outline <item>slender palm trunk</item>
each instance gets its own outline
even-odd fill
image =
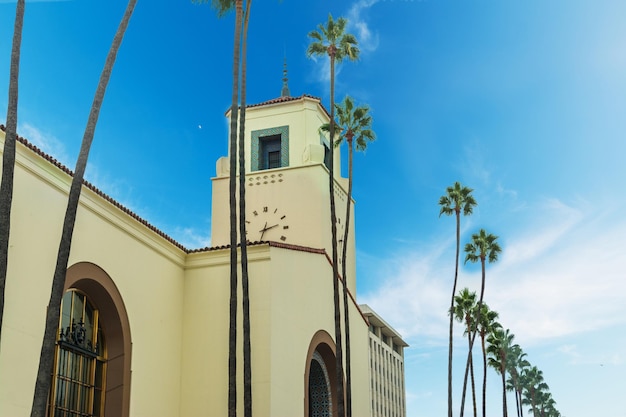
[[[463,417],[464,415],[465,402],[467,389],[467,382],[470,368],[471,360],[471,356],[467,358],[466,364],[462,393],[461,403],[460,408],[460,417]]]
[[[252,383],[250,325],[250,310],[249,285],[246,229],[245,188],[245,123],[246,101],[246,77],[247,55],[247,34],[250,9],[252,0],[247,0],[243,28],[242,51],[241,80],[241,108],[239,120],[239,189],[240,193],[239,198],[239,222],[241,253],[242,287],[243,319],[243,355],[244,377],[244,417],[252,417]]]
[[[506,392],[506,354],[504,350],[502,350],[501,356],[500,361],[501,359],[501,377],[502,381],[503,399],[503,417],[508,417],[507,403]]]
[[[475,377],[473,363],[473,356],[474,355],[470,356],[470,376],[472,392],[472,401],[473,407],[474,417],[477,417],[477,407],[476,396]],[[471,347],[472,341],[470,340],[469,345],[470,343],[470,349]]]
[[[482,413],[483,417],[486,417],[486,395],[487,373],[487,356],[485,346],[485,332],[481,329],[481,343],[483,359],[483,376],[482,399]]]
[[[474,416],[476,417],[477,414],[474,388],[474,373],[472,363],[472,356],[473,346],[478,329],[477,325],[473,331],[468,330],[469,334],[471,334],[469,346],[468,358],[468,362],[471,368],[471,374],[472,384],[474,403]],[[481,311],[482,307],[485,285],[485,259],[484,255],[481,255],[482,279],[481,288],[481,292],[477,307],[476,315],[475,319],[476,323],[480,322]]]
[[[101,107],[117,54],[134,9],[137,0],[129,0],[125,13],[121,21],[108,54],[98,85],[89,115],[69,193],[68,204],[66,210],[53,280],[50,300],[47,309],[45,328],[43,339],[31,413],[31,417],[44,417],[46,410],[46,403],[50,389],[57,330],[59,325],[60,308],[70,252],[73,233],[84,174]]]
[[[456,218],[456,246],[455,269],[455,273],[452,292],[450,307],[449,338],[448,370],[448,417],[452,417],[452,374],[453,352],[453,326],[454,316],[452,312],[454,308],[454,301],[458,278],[458,274],[460,250],[460,207],[455,208]]]
[[[474,417],[478,416],[477,415],[476,399],[475,390],[475,385],[473,365],[472,347],[474,340],[472,336],[476,334],[471,331],[472,326],[471,323],[471,313],[468,313],[465,318],[467,330],[469,351],[466,364],[466,368],[464,378],[461,406],[460,412],[460,416],[463,417],[464,413],[465,400],[466,396],[468,376],[472,375],[471,376],[472,397],[473,401],[473,405]]]
[[[229,158],[230,163],[229,188],[230,232],[230,288],[229,311],[229,334],[228,381],[228,417],[237,417],[237,383],[236,379],[237,367],[237,293],[238,289],[237,266],[237,224],[236,171],[238,104],[240,52],[242,21],[242,0],[236,0],[236,12],[233,57],[233,83],[231,107]]]
[[[341,317],[339,297],[339,279],[336,220],[334,184],[334,135],[335,131],[334,110],[334,87],[335,65],[335,47],[331,46],[329,49],[331,71],[330,78],[331,85],[330,90],[330,98],[331,116],[329,134],[330,132],[330,147],[329,188],[331,223],[332,266],[333,278],[333,294],[336,350],[336,389],[338,417],[345,417],[345,412],[343,370],[343,355],[341,325]]]
[[[459,273],[459,258],[461,239],[461,216],[460,207],[455,208],[456,218],[456,254],[454,268],[454,282],[452,285],[452,296],[450,300],[450,326],[448,339],[448,417],[452,417],[452,351],[453,345],[452,341],[454,317],[452,313],[454,309],[454,296],[456,293],[456,289]]]
[[[343,288],[344,315],[346,362],[346,417],[352,417],[351,374],[351,361],[350,338],[349,313],[348,308],[347,269],[347,248],[349,232],[351,206],[352,186],[353,150],[353,135],[349,131],[346,136],[348,147],[348,191],[346,208],[345,225],[342,248],[342,266]]]
[[[8,101],[2,171],[2,178],[0,186],[0,337],[2,328],[6,280],[8,268],[8,254],[10,230],[10,221],[13,190],[15,160],[16,156],[17,121],[18,89],[19,68],[23,22],[25,7],[25,0],[17,0],[10,68]]]

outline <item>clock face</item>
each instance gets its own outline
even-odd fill
[[[246,233],[248,241],[265,241],[269,240],[286,242],[289,229],[287,216],[276,207],[268,206],[262,206],[253,209],[246,215]]]

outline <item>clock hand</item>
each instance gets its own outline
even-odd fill
[[[265,222],[265,224],[263,228],[263,229],[260,230],[261,235],[260,237],[261,242],[262,240],[262,239],[267,227],[267,222]]]
[[[266,221],[264,228],[260,230],[261,234],[261,238],[260,238],[262,241],[262,238],[265,232],[278,226],[280,225],[276,224],[268,227]]]

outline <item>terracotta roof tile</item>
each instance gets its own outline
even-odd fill
[[[189,250],[169,236],[115,200],[87,181],[83,180],[83,185],[111,204],[119,209],[146,227],[187,253],[189,253]],[[73,176],[73,171],[31,143],[26,139],[17,135],[17,141],[21,143],[26,147],[70,176]],[[6,131],[4,125],[0,124],[0,128],[2,131]]]
[[[288,102],[301,100],[304,98],[312,99],[313,100],[318,101],[321,107],[327,115],[329,117],[331,117],[329,113],[321,102],[321,98],[306,94],[297,97],[287,96],[283,96],[279,97],[259,103],[253,104],[247,104],[246,108],[251,108],[258,107],[275,104],[284,103]],[[226,112],[227,115],[230,110],[230,107]]]

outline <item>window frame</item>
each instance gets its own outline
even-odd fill
[[[280,137],[280,166],[276,168],[283,168],[289,166],[289,126],[281,126],[277,127],[256,130],[251,132],[251,171],[260,171],[274,168],[268,168],[263,154],[264,150],[264,141],[272,140],[276,137]]]

